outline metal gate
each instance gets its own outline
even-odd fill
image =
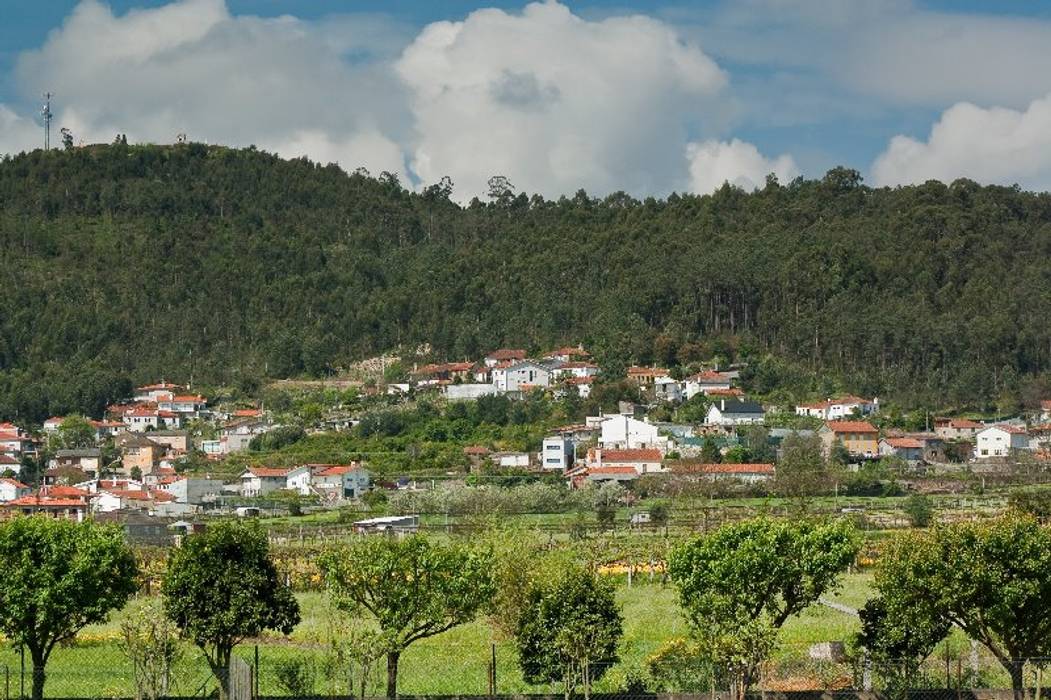
[[[253,700],[253,668],[248,662],[236,656],[232,656],[230,661],[229,670],[229,700]]]

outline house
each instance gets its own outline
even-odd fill
[[[487,354],[483,360],[484,367],[491,368],[505,362],[515,362],[525,360],[526,356],[525,350],[517,349],[500,349]]]
[[[117,446],[121,451],[122,474],[129,476],[137,469],[139,474],[145,475],[152,473],[159,464],[160,459],[165,452],[165,447],[147,438],[142,433],[129,433],[117,437]]]
[[[328,501],[337,501],[361,498],[371,487],[369,474],[358,462],[345,465],[322,465],[312,474],[312,488]]]
[[[6,453],[14,455],[19,455],[29,453],[35,453],[36,449],[36,441],[23,429],[11,423],[0,423],[0,453]]]
[[[529,453],[525,452],[496,452],[489,457],[495,466],[502,468],[513,469],[526,469],[530,467],[531,462]]]
[[[560,379],[568,377],[584,378],[597,376],[600,371],[599,366],[590,362],[584,361],[565,361],[557,364],[552,371],[554,375]]]
[[[575,442],[565,437],[560,435],[545,438],[542,443],[540,462],[541,469],[547,469],[565,471],[575,463]]]
[[[653,385],[658,378],[663,377],[670,377],[670,371],[664,368],[648,367],[632,366],[627,369],[627,376],[628,380],[633,381],[641,387],[645,388]]]
[[[299,465],[288,470],[285,474],[285,484],[282,488],[292,491],[301,495],[306,496],[311,494],[311,483],[312,469],[310,465]]]
[[[92,502],[92,511],[102,513],[109,513],[117,511],[140,511],[151,512],[160,504],[173,502],[175,497],[163,490],[140,487],[138,488],[112,488],[99,490]]]
[[[258,435],[264,434],[275,427],[266,417],[247,417],[245,418],[238,418],[228,422],[220,429],[219,450],[218,454],[228,454],[242,451],[248,448],[252,439]]]
[[[973,441],[979,431],[983,430],[986,426],[984,424],[967,419],[959,418],[934,418],[935,434],[944,440],[954,440]]]
[[[0,478],[0,503],[6,503],[29,495],[33,490],[29,487],[14,479],[8,478]]]
[[[753,401],[734,399],[720,399],[710,406],[705,421],[707,425],[726,426],[734,426],[756,424],[762,423],[765,417],[765,412],[761,405]]]
[[[91,425],[96,429],[96,439],[100,442],[127,431],[128,427],[124,422],[116,421],[101,420],[103,421],[90,420]]]
[[[260,467],[251,467],[241,475],[241,495],[245,497],[259,497],[286,488],[288,469]]]
[[[588,450],[586,465],[589,470],[596,467],[631,467],[639,474],[659,473],[663,471],[662,462],[662,455],[660,450],[649,448],[623,449],[611,449],[601,447]]]
[[[655,398],[659,400],[671,402],[678,402],[682,401],[684,394],[682,383],[668,376],[666,377],[659,377],[655,379],[653,385]]]
[[[795,411],[796,415],[818,418],[824,421],[840,420],[849,418],[853,416],[866,416],[878,411],[878,399],[871,400],[849,395],[813,403],[796,405]]]
[[[852,456],[875,457],[879,454],[878,431],[871,423],[864,421],[827,421],[818,432],[823,444],[826,454],[830,453],[834,444],[841,444]]]
[[[897,457],[911,463],[916,463],[924,461],[924,453],[925,443],[919,439],[908,437],[885,437],[879,440],[879,456],[884,457]]]
[[[920,432],[907,434],[902,437],[917,440],[922,446],[922,461],[929,463],[937,463],[946,461],[945,448],[945,441],[933,433]]]
[[[569,377],[564,380],[564,384],[568,387],[576,390],[580,398],[586,399],[590,397],[592,386],[596,380],[596,376],[587,376],[583,377]]]
[[[585,468],[582,474],[585,481],[596,483],[612,482],[621,483],[637,480],[640,474],[634,466],[594,466]]]
[[[657,427],[647,422],[638,420],[625,415],[617,415],[604,418],[600,424],[601,432],[598,443],[604,448],[620,448],[625,449],[648,448],[664,449],[668,442],[660,438]]]
[[[545,354],[544,359],[552,360],[563,363],[585,362],[592,356],[581,346],[575,347],[565,347],[556,349]]]
[[[732,374],[710,370],[706,370],[687,377],[683,382],[684,396],[688,400],[699,394],[709,395],[714,391],[729,391],[732,387]]]
[[[49,469],[55,470],[60,469],[79,469],[87,474],[98,475],[102,467],[102,451],[98,448],[81,448],[77,449],[58,449],[48,463]]]
[[[49,434],[57,432],[61,425],[65,421],[65,417],[54,416],[49,418],[44,421],[42,427],[44,432]]]
[[[0,513],[5,517],[13,517],[19,515],[32,515],[41,514],[52,518],[73,520],[79,522],[84,521],[90,505],[86,499],[78,497],[49,495],[39,492],[35,494],[26,495],[0,505]]]
[[[157,401],[157,405],[158,409],[173,412],[181,415],[185,417],[196,417],[200,416],[207,406],[207,399],[200,395],[176,395],[165,401]]]
[[[148,430],[169,429],[177,429],[182,426],[183,416],[173,411],[159,408],[154,405],[141,404],[131,408],[124,413],[123,418],[130,431],[139,432],[144,432]]]
[[[133,396],[135,401],[140,402],[156,402],[159,397],[166,397],[172,395],[176,392],[185,390],[185,386],[168,383],[163,381],[159,383],[142,386],[135,389]]]
[[[975,456],[979,459],[985,459],[1010,456],[1014,451],[1028,449],[1029,445],[1028,433],[1025,429],[1019,426],[1007,424],[999,424],[986,427],[976,434]]]
[[[494,366],[491,371],[492,383],[498,390],[506,392],[526,391],[531,388],[540,387],[549,387],[551,380],[551,371],[538,363],[527,360],[520,360]]]
[[[22,465],[20,461],[9,453],[0,452],[0,474],[8,473],[9,472],[17,476],[22,472]]]
[[[730,480],[748,483],[756,483],[768,481],[775,476],[775,468],[773,464],[761,463],[734,464],[730,463],[696,463],[682,462],[671,465],[670,470],[673,474],[683,476],[697,476],[712,480]]]
[[[149,440],[166,448],[167,451],[182,453],[189,451],[190,447],[189,431],[181,430],[156,430],[148,433],[146,436]]]
[[[214,502],[223,490],[223,481],[219,479],[191,477],[177,477],[161,484],[160,488],[171,494],[175,502],[199,506],[209,503]]]

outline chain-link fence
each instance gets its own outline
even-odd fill
[[[982,648],[964,645],[942,647],[921,663],[906,661],[877,663],[834,644],[784,650],[754,671],[748,691],[779,696],[798,693],[852,696],[870,691],[883,698],[913,697],[928,700],[973,700],[977,697],[1011,698],[1011,673]],[[253,695],[265,698],[345,697],[384,697],[388,691],[387,659],[355,653],[351,645],[335,643],[295,643],[274,639],[240,645],[234,653],[252,668]],[[440,636],[408,647],[398,663],[397,692],[405,696],[564,695],[562,682],[530,683],[524,678],[513,643],[481,639],[473,643],[443,644]],[[588,669],[593,693],[626,695],[687,694],[723,698],[740,696],[739,677],[696,656],[687,642],[648,648],[626,639],[616,663],[591,663]],[[49,661],[44,689],[45,698],[132,698],[149,696],[127,657],[116,643],[88,640],[55,649]],[[183,644],[173,664],[156,670],[164,676],[151,681],[164,697],[212,697],[219,686],[200,650]],[[32,667],[29,657],[8,646],[0,650],[0,699],[31,697]],[[1025,659],[1022,679],[1031,699],[1045,695],[1043,673],[1051,659]],[[584,693],[578,681],[577,694]]]

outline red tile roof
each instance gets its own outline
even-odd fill
[[[638,471],[634,467],[628,466],[598,466],[594,467],[589,467],[586,471],[588,475],[610,475],[625,474],[638,475]]]
[[[505,349],[496,350],[486,355],[486,359],[501,361],[514,360],[520,360],[526,358],[526,351],[521,349]]]
[[[592,448],[588,454],[589,461],[598,461],[600,457],[603,464],[610,463],[641,463],[660,462],[662,458],[661,452],[656,449],[610,449]]]
[[[315,475],[320,477],[339,476],[358,470],[361,467],[355,463],[350,465],[334,465],[326,467],[316,472]]]
[[[729,383],[730,379],[724,374],[714,370],[706,370],[687,377],[687,380],[705,383]]]
[[[269,478],[283,477],[287,475],[290,470],[285,468],[255,467],[250,467],[247,471],[254,476],[258,477]]]
[[[237,409],[233,411],[232,415],[235,417],[257,417],[262,415],[262,410],[257,408],[253,408],[251,409]]]
[[[0,483],[7,484],[13,486],[18,489],[25,489],[29,487],[14,479],[4,477],[0,477]]]
[[[654,367],[648,367],[632,366],[627,369],[627,377],[652,377],[667,376],[671,373],[667,369]]]
[[[544,357],[552,357],[560,355],[569,356],[590,357],[590,353],[580,347],[568,346],[556,349],[545,354]]]
[[[924,443],[918,439],[905,437],[892,437],[890,438],[885,438],[887,444],[896,449],[923,449]]]
[[[878,433],[878,430],[870,423],[866,421],[827,421],[826,426],[835,433]]]
[[[464,453],[468,455],[485,455],[490,453],[487,447],[481,446],[468,446],[463,449]]]
[[[1028,433],[1023,427],[1007,424],[996,424],[988,427],[999,429],[1010,434],[1017,434],[1024,435]]]
[[[12,457],[6,453],[0,453],[0,465],[16,465],[20,464],[19,460]]]
[[[78,499],[60,498],[36,495],[28,495],[8,502],[2,505],[8,507],[29,507],[52,508],[86,508],[86,503]]]
[[[40,495],[49,497],[60,498],[88,498],[91,494],[84,490],[69,486],[59,485],[52,485],[50,486],[43,486],[40,490]]]

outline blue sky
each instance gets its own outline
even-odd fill
[[[286,155],[395,172],[414,186],[452,175],[461,200],[481,191],[489,174],[504,173],[523,190],[555,195],[582,188],[599,195],[622,188],[639,195],[679,190],[708,191],[727,180],[747,188],[761,183],[765,174],[817,177],[837,163],[856,168],[873,184],[890,185],[962,177],[1044,190],[1051,183],[1051,3],[962,0],[727,0],[693,3],[629,0],[528,4],[524,2],[383,2],[379,0],[49,0],[43,3],[6,1],[0,23],[0,154],[34,148],[40,140],[38,95],[48,88],[56,93],[56,125],[69,127],[78,143],[111,139],[119,130],[134,141],[169,142],[182,132],[197,140],[259,146]]]

